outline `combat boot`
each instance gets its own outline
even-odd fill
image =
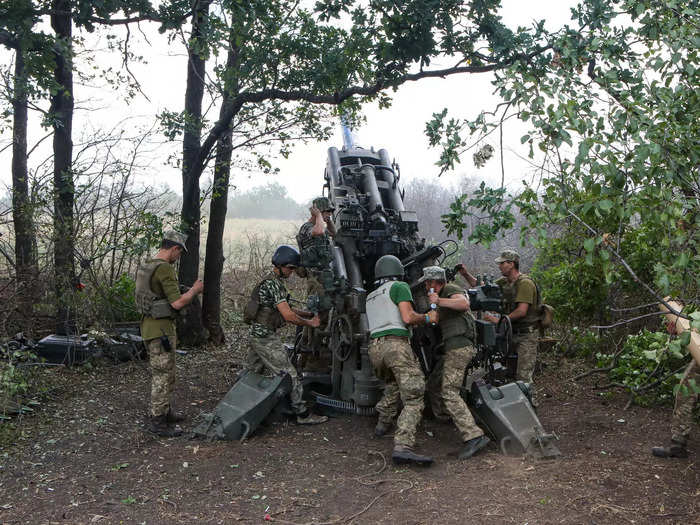
[[[670,445],[666,447],[652,447],[652,454],[657,457],[666,458],[688,458],[688,452],[685,443],[678,442],[671,439]]]
[[[487,436],[483,435],[476,438],[474,438],[465,442],[463,447],[458,454],[458,459],[469,459],[489,444],[490,440]]]
[[[165,414],[160,416],[151,416],[149,424],[148,430],[154,434],[161,437],[176,437],[182,435],[182,430],[177,425],[169,425]]]
[[[415,453],[410,447],[403,445],[395,445],[392,455],[392,461],[396,464],[406,464],[413,463],[418,465],[427,466],[431,465],[433,461],[433,458],[429,456],[425,456]]]
[[[315,415],[310,412],[308,412],[305,416],[297,415],[296,422],[300,425],[312,425],[324,423],[328,421],[328,416]]]
[[[175,412],[173,412],[171,408],[167,413],[166,415],[166,419],[167,423],[172,424],[174,424],[182,422],[186,420],[186,416],[182,414]]]
[[[391,422],[387,423],[379,421],[375,427],[374,432],[374,436],[379,438],[384,436],[392,429],[393,425]]]

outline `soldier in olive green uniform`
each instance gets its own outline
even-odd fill
[[[321,312],[321,322],[327,322],[327,305],[323,304],[326,294],[323,282],[333,278],[331,267],[332,257],[332,238],[336,232],[332,217],[333,208],[328,197],[317,197],[312,202],[310,218],[301,226],[296,238],[300,253],[300,264],[302,271],[300,275],[307,278],[307,295],[319,297]],[[311,328],[304,327],[304,340],[307,345],[311,346],[313,333]]]
[[[135,300],[137,308],[142,315],[141,326],[141,334],[148,349],[152,375],[149,430],[162,437],[172,437],[181,434],[181,430],[174,424],[185,419],[171,410],[171,398],[176,377],[175,359],[176,337],[175,316],[179,310],[191,302],[203,290],[203,283],[198,279],[186,293],[180,294],[179,286],[173,263],[177,261],[185,247],[186,235],[171,230],[165,233],[160,249],[154,258],[145,261],[138,268],[135,289]]]
[[[254,288],[244,316],[246,321],[251,324],[251,343],[245,368],[256,373],[268,372],[274,374],[285,372],[292,378],[291,405],[297,417],[297,424],[314,424],[326,422],[328,417],[311,414],[302,398],[303,388],[297,373],[287,354],[282,339],[274,332],[287,322],[300,326],[319,327],[319,317],[290,307],[288,300],[289,294],[283,281],[295,271],[299,264],[299,252],[291,246],[281,245],[272,256],[273,271]]]
[[[671,425],[671,437],[670,444],[665,447],[661,446],[652,448],[652,454],[658,457],[669,457],[684,458],[688,456],[687,444],[693,424],[693,413],[700,400],[700,395],[697,391],[700,386],[700,365],[692,358],[685,371],[675,396],[675,401]],[[675,323],[671,322],[666,327],[671,334],[676,332]]]
[[[445,270],[437,265],[424,268],[422,277],[419,282],[424,282],[431,308],[437,309],[444,353],[437,362],[428,378],[426,387],[434,414],[439,417],[443,409],[452,419],[460,433],[464,446],[458,455],[459,459],[468,459],[487,446],[490,441],[476,424],[472,415],[460,393],[466,369],[476,352],[474,347],[475,331],[474,320],[469,312],[469,300],[464,290],[455,284],[446,282]]]
[[[399,259],[392,255],[385,255],[375,263],[375,276],[380,286],[367,296],[366,310],[370,333],[369,356],[376,376],[385,382],[384,394],[375,407],[380,416],[374,434],[379,437],[386,435],[398,413],[399,401],[404,405],[398,417],[392,459],[397,464],[410,462],[427,465],[432,463],[432,457],[416,454],[412,449],[415,443],[415,434],[423,412],[425,386],[424,377],[410,344],[409,326],[437,322],[437,311],[431,310],[427,315],[414,312],[412,292],[408,284],[399,280],[404,274],[404,269]]]
[[[503,314],[510,319],[513,331],[513,346],[518,355],[516,379],[530,384],[532,405],[537,407],[533,376],[537,355],[538,342],[537,323],[540,319],[540,302],[539,292],[535,283],[530,277],[519,272],[520,255],[514,250],[506,249],[495,261],[499,266],[499,270],[503,276],[496,281],[501,289],[503,296]],[[471,286],[476,286],[476,280],[466,269],[463,265],[459,265],[458,270]],[[496,323],[500,318],[487,315],[483,319]]]

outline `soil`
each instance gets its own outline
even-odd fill
[[[537,378],[541,402],[539,413],[544,427],[560,436],[561,459],[536,461],[502,455],[493,445],[471,460],[459,461],[454,454],[461,444],[453,426],[424,420],[421,426],[416,450],[434,455],[435,464],[429,468],[394,466],[390,460],[392,438],[373,438],[374,417],[336,416],[326,424],[312,427],[281,423],[266,426],[245,442],[209,442],[183,438],[159,439],[144,430],[149,388],[147,362],[100,363],[95,366],[46,370],[53,388],[36,414],[16,422],[15,442],[0,448],[0,523],[149,523],[317,523],[451,523],[516,524],[700,523],[700,444],[695,434],[689,459],[661,459],[650,456],[650,446],[667,443],[671,408],[624,408],[628,399],[623,395],[600,395],[594,375],[576,383],[569,379],[586,368],[584,363],[544,355],[546,367]],[[245,347],[245,336],[233,333],[228,346],[194,351],[178,358],[177,407],[188,416],[189,429],[200,413],[211,410],[232,385],[240,362],[240,349]]]

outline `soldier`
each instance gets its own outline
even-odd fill
[[[322,196],[314,199],[310,208],[311,216],[301,227],[296,237],[301,259],[301,269],[300,276],[308,278],[307,291],[308,296],[317,296],[320,302],[319,306],[322,313],[322,321],[326,321],[327,305],[322,303],[325,296],[324,281],[332,277],[330,270],[330,264],[332,260],[332,249],[331,240],[336,232],[332,217],[333,208],[328,198]],[[304,327],[304,339],[307,345],[312,345],[312,328]]]
[[[177,312],[190,303],[203,289],[202,280],[197,280],[187,292],[180,294],[179,286],[173,263],[178,260],[185,248],[186,238],[184,234],[171,230],[165,233],[159,252],[151,259],[147,260],[139,266],[135,286],[135,302],[138,310],[142,315],[140,331],[148,350],[152,375],[149,430],[157,435],[164,437],[172,437],[180,435],[183,431],[175,424],[185,419],[183,416],[173,413],[171,405],[171,397],[176,377],[175,355],[176,343],[176,333],[175,318]]]
[[[318,327],[320,322],[318,315],[291,308],[288,301],[289,294],[283,281],[296,271],[300,261],[299,253],[293,246],[283,245],[277,248],[272,257],[273,271],[254,288],[246,312],[251,321],[251,342],[246,365],[247,369],[260,374],[266,370],[274,374],[285,372],[292,378],[291,405],[296,415],[297,424],[317,424],[327,421],[327,417],[312,414],[307,408],[303,398],[303,388],[297,373],[286,352],[282,340],[275,332],[286,322],[300,326]]]
[[[392,459],[396,464],[411,463],[429,465],[433,461],[431,457],[417,454],[411,450],[415,443],[415,434],[423,411],[425,384],[423,375],[409,341],[409,325],[431,324],[438,321],[437,311],[432,310],[427,314],[420,314],[414,311],[412,303],[413,299],[409,285],[399,280],[404,276],[403,264],[394,255],[386,255],[378,259],[375,265],[375,278],[380,286],[367,297],[366,310],[370,333],[369,356],[376,376],[384,381],[385,385],[383,396],[376,406],[379,417],[374,433],[379,438],[389,431],[398,412],[399,401],[403,402],[403,408],[398,417]]]
[[[474,320],[469,312],[469,300],[463,289],[455,284],[446,282],[445,270],[437,265],[423,268],[423,275],[419,281],[424,283],[431,308],[437,308],[444,353],[435,365],[428,378],[426,386],[434,413],[438,417],[444,409],[451,417],[461,435],[464,445],[458,455],[459,459],[468,459],[487,446],[490,440],[476,424],[470,411],[461,397],[460,392],[466,369],[476,352],[474,347],[475,331]]]
[[[693,422],[693,412],[700,399],[696,388],[700,385],[700,365],[692,358],[685,371],[676,394],[671,426],[671,438],[669,446],[652,447],[652,452],[654,456],[666,458],[672,457],[685,459],[688,455],[687,444]],[[676,333],[675,323],[671,322],[667,326],[667,330],[671,333]],[[695,390],[691,385],[691,381],[696,385]]]
[[[537,355],[538,337],[536,326],[540,318],[540,295],[536,284],[528,275],[520,273],[519,268],[520,256],[514,249],[505,249],[495,261],[498,265],[502,276],[495,282],[499,286],[503,295],[503,315],[509,318],[512,324],[514,349],[518,355],[516,379],[531,384],[531,400],[533,407],[537,407],[533,374]],[[476,278],[469,273],[463,264],[459,264],[457,268],[459,272],[468,282],[472,286],[476,286]],[[499,321],[498,317],[485,315],[483,319],[495,323]]]

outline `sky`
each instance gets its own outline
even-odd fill
[[[425,124],[435,112],[448,108],[450,115],[461,118],[474,118],[483,110],[492,109],[499,100],[493,93],[492,74],[461,75],[444,79],[427,79],[403,85],[394,96],[391,108],[380,110],[372,106],[365,107],[366,124],[354,132],[357,146],[383,148],[399,163],[403,183],[416,178],[430,178],[450,187],[456,187],[464,176],[499,184],[501,176],[499,141],[495,138],[486,141],[496,148],[494,156],[483,168],[477,169],[471,160],[472,150],[465,154],[453,172],[443,174],[439,179],[435,163],[439,154],[438,149],[430,149],[424,132]],[[147,64],[133,64],[131,69],[140,82],[145,96],[138,95],[127,104],[92,81],[76,81],[76,106],[90,109],[77,111],[73,142],[80,143],[82,136],[93,136],[99,127],[122,126],[128,134],[139,122],[149,123],[163,110],[180,111],[184,100],[186,52],[175,43],[167,44],[162,35],[146,35],[151,46],[134,36],[132,50],[150,58]],[[321,192],[327,149],[332,146],[343,147],[339,124],[334,135],[327,143],[296,144],[289,159],[278,159],[274,163],[280,170],[278,175],[252,175],[238,171],[232,172],[233,193],[246,191],[253,187],[276,181],[285,186],[290,196],[300,202],[308,202]],[[569,22],[569,9],[577,3],[572,0],[504,0],[501,14],[509,27],[528,26],[538,19],[545,19],[548,27],[555,28]],[[181,193],[181,176],[179,170],[167,164],[166,159],[171,152],[177,158],[181,146],[163,144],[143,157],[141,163],[147,165],[141,182],[167,186],[177,193]],[[519,143],[525,130],[516,123],[506,128],[504,135],[504,169],[508,187],[513,188],[532,176],[532,168],[520,157],[526,157],[527,149]],[[10,181],[11,148],[6,148],[0,155],[0,183],[9,187]],[[32,115],[30,133],[35,139],[46,134],[38,127],[38,115]],[[51,152],[39,148],[30,159],[30,166]],[[0,140],[0,149],[12,138],[6,133]],[[9,55],[0,53],[0,60],[6,63]],[[211,108],[212,120],[219,109]],[[50,139],[43,146],[50,149]]]

